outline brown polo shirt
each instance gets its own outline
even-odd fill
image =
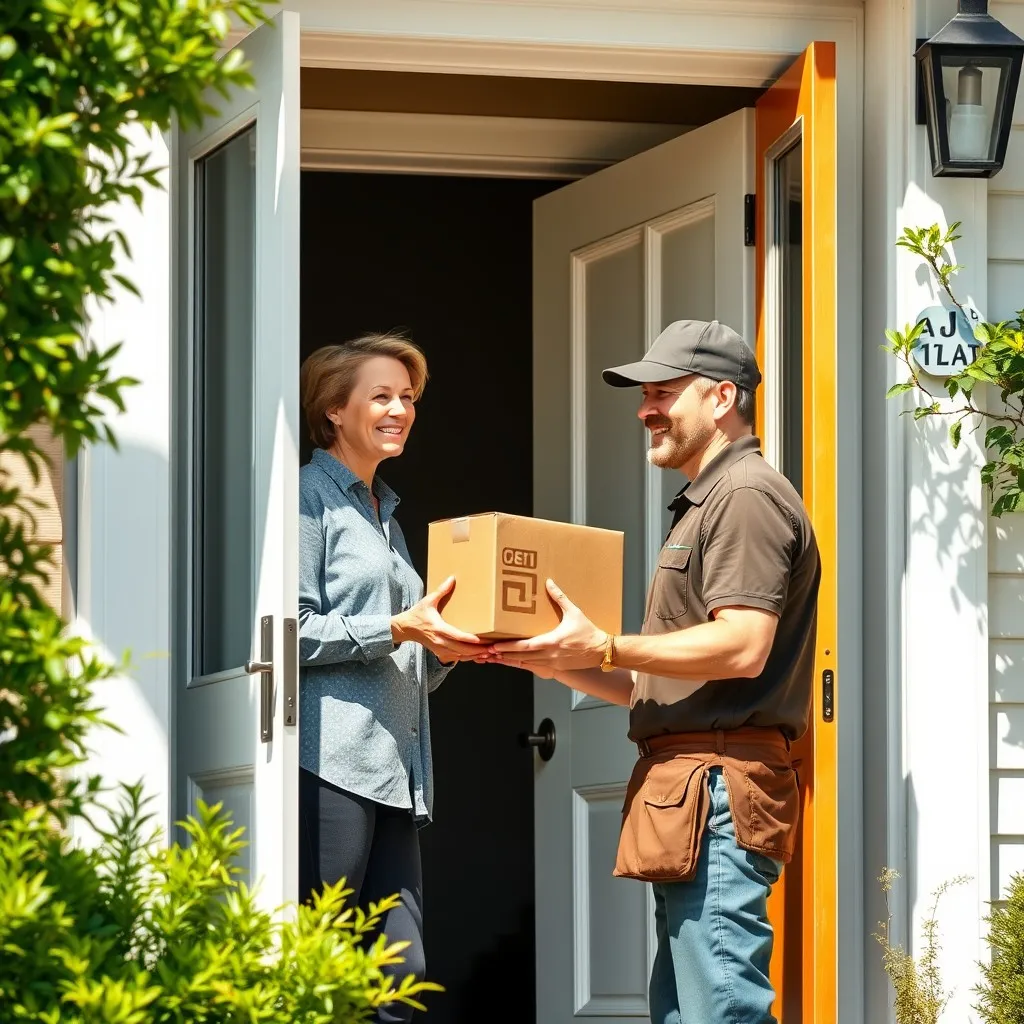
[[[648,593],[643,634],[663,634],[707,622],[723,606],[764,609],[780,617],[775,639],[763,672],[755,679],[680,680],[639,672],[632,696],[629,735],[635,741],[663,734],[736,729],[744,726],[777,727],[792,741],[807,729],[811,703],[817,596],[821,571],[815,537],[803,503],[790,482],[764,462],[756,436],[735,441],[715,458],[679,495],[673,505],[677,519],[660,554],[659,565]]]

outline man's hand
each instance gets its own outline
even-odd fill
[[[599,629],[573,604],[553,581],[547,580],[547,591],[560,608],[563,617],[557,627],[548,633],[529,639],[495,644],[490,648],[489,658],[499,663],[513,665],[547,678],[553,678],[556,673],[600,666],[609,635]]]
[[[408,610],[392,617],[392,635],[396,645],[408,641],[417,642],[432,652],[444,665],[463,660],[478,660],[484,656],[487,649],[479,637],[456,628],[444,621],[439,610],[439,605],[454,589],[456,577],[450,577],[437,589]]]

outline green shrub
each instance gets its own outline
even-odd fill
[[[975,1008],[984,1024],[1024,1024],[1024,874],[1012,877],[1005,904],[993,907],[988,919],[989,931],[987,942],[990,952],[990,962],[981,964],[982,983],[975,989],[981,999]]]
[[[403,946],[368,936],[395,901],[391,898],[364,911],[346,907],[344,884],[330,887],[310,906],[302,905],[289,916],[275,918],[257,906],[252,892],[237,878],[236,860],[244,841],[217,808],[201,808],[199,820],[188,821],[189,846],[161,847],[143,811],[138,788],[127,789],[95,849],[72,846],[47,824],[42,806],[5,822],[0,831],[0,1016],[3,1020],[74,1024],[146,1024],[150,1022],[324,1024],[363,1021],[378,1004],[400,1000],[418,1006],[416,995],[435,986],[406,979],[397,987],[382,969],[399,962]]]
[[[190,845],[163,847],[143,809],[140,790],[128,789],[110,815],[98,802],[98,779],[75,780],[89,731],[101,723],[91,697],[92,685],[112,672],[82,640],[68,635],[40,591],[52,569],[51,550],[33,540],[33,505],[12,481],[11,461],[21,459],[37,475],[43,458],[33,436],[40,425],[61,439],[70,457],[84,445],[115,441],[104,412],[123,407],[123,393],[133,382],[112,374],[116,346],[101,351],[86,338],[85,306],[111,300],[117,287],[135,290],[116,270],[128,244],[107,218],[110,204],[144,200],[143,186],[157,187],[159,171],[130,150],[126,128],[167,131],[175,118],[185,128],[201,121],[211,89],[223,94],[251,80],[239,53],[217,60],[233,16],[253,26],[265,18],[258,0],[3,0],[0,22],[0,1021],[45,1024],[328,1024],[354,1024],[383,1002],[407,1001],[437,986],[405,980],[396,986],[382,971],[399,963],[403,945],[370,938],[393,899],[362,911],[346,907],[343,884],[330,888],[312,905],[267,914],[237,877],[235,863],[243,838],[214,807],[185,825]],[[99,843],[90,848],[72,844],[66,836],[96,824]]]

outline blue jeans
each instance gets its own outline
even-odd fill
[[[770,889],[781,873],[782,863],[738,846],[721,767],[709,771],[710,811],[702,840],[696,875],[692,881],[654,884],[658,946],[650,983],[650,1017],[652,1024],[777,1024],[771,1010],[774,994],[768,975],[774,935],[765,908]]]

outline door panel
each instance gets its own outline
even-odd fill
[[[810,730],[796,747],[803,799],[798,856],[786,869],[772,896],[770,911],[777,932],[772,971],[778,997],[776,1010],[784,1024],[827,1024],[836,1020],[837,838],[837,716],[839,712],[837,666],[836,291],[836,162],[835,45],[814,42],[757,104],[757,165],[760,214],[757,227],[758,314],[757,352],[766,377],[759,426],[767,457],[799,487],[812,520],[820,547],[823,571],[819,602],[814,698]],[[823,703],[823,676],[833,672],[837,702],[830,708]]]
[[[625,530],[624,629],[637,631],[641,623],[645,589],[666,531],[666,506],[683,479],[648,466],[637,394],[605,387],[599,373],[605,366],[638,358],[672,319],[717,317],[754,337],[754,250],[744,246],[743,195],[753,190],[753,111],[733,114],[541,198],[534,205],[534,509],[537,516]],[[535,796],[538,1024],[567,1024],[582,1017],[624,1022],[647,1018],[647,985],[653,948],[649,886],[611,877],[625,786],[636,757],[627,739],[627,710],[569,692],[554,682],[537,680],[534,693],[535,719],[552,718],[557,728],[556,752],[549,762],[536,761]]]
[[[243,40],[258,85],[212,101],[222,112],[199,129],[175,135],[178,230],[175,495],[176,536],[174,801],[176,819],[194,812],[197,800],[221,801],[248,832],[242,867],[269,908],[297,897],[297,709],[285,706],[290,684],[297,679],[297,604],[299,145],[299,15],[284,13]],[[274,676],[247,673],[246,660],[268,660]]]

